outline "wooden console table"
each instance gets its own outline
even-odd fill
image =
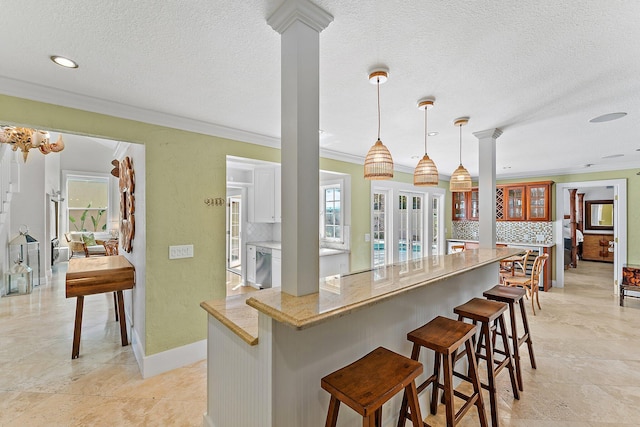
[[[118,320],[120,324],[122,346],[128,345],[126,326],[126,320],[124,312],[123,290],[132,289],[135,283],[135,267],[123,256],[103,256],[105,257],[75,258],[70,260],[66,276],[66,298],[77,297],[72,355],[72,359],[78,358],[81,332],[84,296],[94,294],[110,292],[115,292],[117,297]]]

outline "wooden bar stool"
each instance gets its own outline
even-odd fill
[[[530,362],[533,369],[537,368],[535,360],[532,341],[525,309],[522,300],[526,292],[523,288],[519,288],[500,285],[497,285],[492,288],[484,292],[483,296],[488,299],[505,303],[508,305],[510,318],[513,355],[515,363],[516,374],[518,382],[519,390],[523,392],[523,384],[520,360],[519,348],[523,343],[527,343]],[[520,337],[517,329],[515,303],[519,303],[521,318],[524,329],[524,334]]]
[[[476,405],[481,426],[486,427],[487,423],[482,397],[480,380],[477,370],[477,364],[474,350],[473,338],[477,330],[476,326],[466,323],[438,316],[425,325],[409,333],[406,338],[413,343],[411,359],[418,361],[421,347],[429,348],[435,352],[435,357],[433,374],[416,389],[419,394],[430,385],[433,384],[430,408],[433,415],[437,414],[438,391],[442,388],[446,412],[447,426],[454,426],[459,423],[461,419],[472,405]],[[461,354],[466,354],[469,364],[469,376],[468,380],[473,386],[473,393],[469,397],[455,390],[453,384],[454,367],[456,352],[464,345],[465,351]],[[408,412],[407,396],[405,393],[399,414],[398,427],[402,427],[414,411],[411,406],[411,413]],[[454,411],[454,395],[466,401],[456,414]],[[439,381],[440,364],[444,366],[443,383]]]
[[[498,416],[495,379],[497,374],[506,366],[509,372],[514,397],[519,400],[519,391],[515,376],[513,363],[503,314],[507,309],[507,304],[500,302],[487,300],[479,298],[474,298],[464,304],[454,308],[454,313],[458,314],[459,320],[470,319],[475,326],[479,321],[481,325],[479,337],[476,349],[476,358],[485,360],[487,364],[488,383],[481,386],[489,391],[492,423],[494,427],[499,425]],[[493,331],[500,336],[503,344],[503,349],[495,349]],[[504,360],[495,360],[495,353],[503,356]]]
[[[423,427],[414,379],[424,371],[421,363],[391,351],[383,347],[379,347],[355,362],[324,377],[321,381],[322,388],[329,392],[331,396],[325,427],[336,427],[337,420],[340,403],[343,402],[363,416],[363,427],[382,427],[382,405],[396,394],[404,389],[411,409],[413,427]]]

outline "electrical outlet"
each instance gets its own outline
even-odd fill
[[[169,259],[191,258],[194,257],[194,252],[193,245],[178,245],[174,246],[169,246]]]

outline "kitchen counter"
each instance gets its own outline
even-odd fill
[[[553,243],[541,243],[533,241],[497,241],[496,244],[504,245],[525,246],[537,247],[550,248],[556,245]],[[466,239],[456,239],[450,238],[452,239],[445,239],[449,242],[478,243],[478,240]]]
[[[250,242],[246,245],[253,245],[259,247],[268,248],[274,250],[281,250],[281,242],[271,241],[265,241],[261,242]],[[348,253],[351,251],[346,250],[330,248],[324,248],[320,247],[319,254],[320,257],[341,254]]]
[[[250,297],[250,293],[246,293],[229,297],[225,299],[213,300],[202,302],[200,305],[205,311],[214,317],[237,335],[249,345],[258,345],[258,311],[246,304],[246,300]]]
[[[283,293],[278,289],[269,289],[253,295],[247,300],[247,304],[266,314],[275,320],[297,329],[303,329],[368,306],[419,287],[426,286],[491,263],[518,253],[518,250],[506,248],[471,250],[449,256],[436,256],[426,259],[422,267],[407,271],[407,266],[403,263],[390,265],[374,270],[340,276],[334,276],[321,279],[319,293],[300,297],[296,297]]]
[[[379,346],[409,356],[412,344],[406,340],[406,333],[426,323],[438,315],[454,318],[453,309],[495,285],[498,280],[499,260],[517,253],[518,249],[498,248],[468,250],[461,253],[429,257],[367,271],[324,279],[318,293],[300,297],[283,294],[279,289],[268,289],[251,293],[246,300],[248,311],[242,308],[242,297],[229,302],[216,301],[201,303],[208,313],[207,364],[207,409],[204,425],[216,426],[257,425],[269,427],[323,426],[330,395],[321,391],[320,381],[323,376],[350,363]],[[393,399],[384,413],[383,425],[395,425],[401,399]],[[340,411],[340,425],[358,425],[362,422],[354,411]],[[256,345],[249,345],[244,333],[260,339]],[[421,363],[430,363],[428,352],[422,352]],[[420,404],[427,408],[427,395],[422,393]],[[252,327],[253,333],[243,329]]]

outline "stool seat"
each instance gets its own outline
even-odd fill
[[[476,405],[481,426],[486,427],[487,423],[473,343],[473,338],[477,330],[476,326],[444,317],[438,316],[426,324],[408,333],[406,338],[413,343],[411,359],[419,360],[421,347],[433,350],[435,354],[433,374],[417,387],[417,394],[423,391],[432,384],[430,412],[435,415],[437,411],[438,392],[442,388],[446,414],[447,426],[456,426],[472,406]],[[469,376],[464,379],[472,384],[474,392],[468,396],[454,389],[453,378],[455,374],[453,367],[456,353],[462,349],[462,356],[466,355],[469,363]],[[408,412],[407,394],[405,395],[401,407],[397,427],[405,426],[405,420],[412,416],[413,408]],[[456,413],[454,407],[454,396],[465,400],[462,406]],[[441,384],[440,379],[441,370],[443,379]]]
[[[492,300],[501,302],[508,303],[518,302],[525,296],[526,292],[524,288],[505,286],[501,285],[497,285],[492,288],[484,292],[483,291],[483,296]]]
[[[473,325],[444,317],[438,316],[425,325],[407,334],[407,339],[415,343],[445,355],[449,355],[457,350],[469,339],[476,333],[477,328]]]
[[[454,308],[454,313],[458,315],[478,322],[489,323],[499,318],[507,309],[507,305],[502,303],[478,298],[473,298],[465,303]]]
[[[382,405],[400,391],[405,390],[409,396],[412,413],[416,414],[413,421],[415,427],[420,427],[422,423],[414,380],[423,372],[423,366],[420,362],[413,360],[382,347],[379,347],[360,359],[322,378],[320,386],[331,394],[331,400],[327,417],[326,426],[336,426],[338,411],[340,402],[344,402],[363,417],[363,425],[379,426],[381,422]]]
[[[488,299],[505,303],[508,305],[510,316],[511,335],[514,361],[519,390],[523,392],[523,383],[519,349],[522,344],[526,342],[528,349],[531,366],[533,369],[537,369],[534,353],[532,341],[525,309],[522,303],[523,298],[526,294],[526,290],[522,288],[499,285],[497,285],[487,291],[483,292],[483,296]],[[515,303],[519,303],[521,318],[524,330],[524,334],[520,336],[517,328],[516,317]]]

